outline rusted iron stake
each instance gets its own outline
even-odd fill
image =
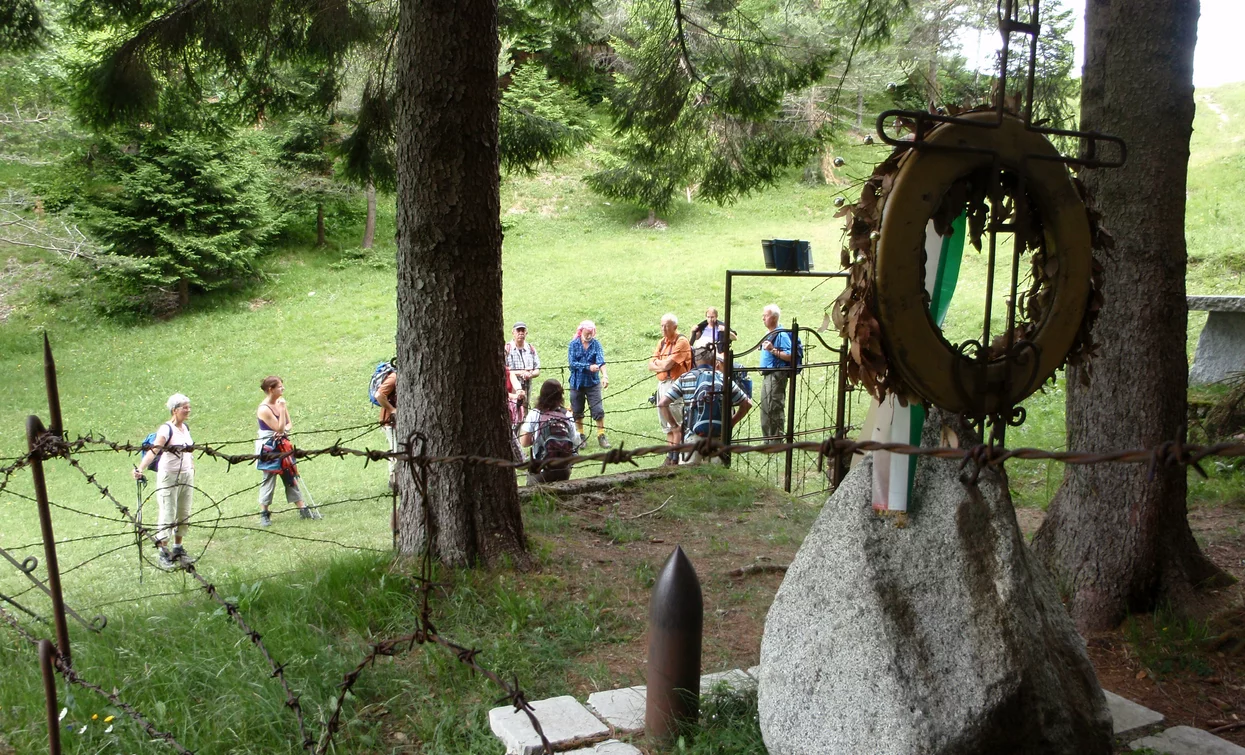
[[[45,383],[49,409],[50,425],[49,431],[58,436],[64,437],[65,431],[60,402],[55,363],[53,358],[48,336],[45,330],[44,335],[44,361]]]
[[[39,641],[39,659],[45,691],[49,739],[49,752],[53,755],[61,755],[60,734],[60,726],[55,673],[53,663],[54,647],[50,641],[43,639]]]
[[[698,721],[703,619],[703,600],[700,584],[692,564],[680,547],[676,547],[656,579],[650,602],[650,636],[647,668],[646,735],[657,740],[667,740],[678,734],[679,726]]]
[[[31,414],[27,420],[28,447],[30,451],[30,462],[44,548],[45,558],[44,562],[48,572],[47,584],[53,608],[53,622],[56,630],[57,648],[66,665],[70,665],[71,653],[66,618],[49,503],[42,464],[42,454],[35,450],[40,438],[47,432],[39,418]]]

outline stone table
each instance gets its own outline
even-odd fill
[[[1193,366],[1190,370],[1189,381],[1192,385],[1212,383],[1222,379],[1234,372],[1245,371],[1245,296],[1187,296],[1187,303],[1189,311],[1209,311],[1209,316],[1199,338]]]

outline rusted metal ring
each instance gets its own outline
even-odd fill
[[[949,411],[970,415],[1011,414],[1011,408],[1036,390],[1061,366],[1075,341],[1089,303],[1092,267],[1091,236],[1088,214],[1066,168],[1058,162],[1030,159],[1034,154],[1059,154],[1044,137],[1026,129],[1021,120],[1006,116],[999,128],[984,128],[956,123],[942,126],[928,136],[921,148],[906,155],[886,200],[876,252],[873,292],[888,365],[917,397]],[[1012,353],[989,360],[975,369],[964,363],[971,361],[947,341],[929,315],[923,284],[923,253],[927,223],[952,185],[968,174],[991,166],[997,158],[1000,168],[1024,175],[1024,186],[1041,213],[1049,268],[1053,268],[1049,302],[1030,336],[1037,365]],[[993,121],[994,113],[973,113],[963,118]]]

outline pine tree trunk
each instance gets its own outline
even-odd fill
[[[1115,249],[1099,257],[1105,268],[1105,303],[1093,335],[1102,348],[1084,387],[1084,368],[1069,370],[1067,404],[1068,446],[1078,452],[1150,446],[1185,437],[1187,388],[1185,271],[1185,190],[1194,105],[1191,75],[1199,4],[1164,0],[1090,0],[1087,7],[1087,46],[1082,95],[1082,128],[1120,135],[1128,145],[1128,161],[1123,168],[1086,171],[1086,181],[1115,239]],[[1072,616],[1083,630],[1113,627],[1130,611],[1148,611],[1164,600],[1180,608],[1198,586],[1224,575],[1201,554],[1187,523],[1185,467],[1158,467],[1151,482],[1146,465],[1071,465],[1032,544],[1067,595]]]
[[[366,249],[371,249],[374,244],[377,216],[377,208],[376,191],[373,182],[369,180],[365,188],[366,204],[366,216],[364,234],[361,244],[361,248]]]
[[[188,281],[184,278],[178,280],[177,287],[178,301],[179,309],[185,309],[189,303],[189,286]]]
[[[460,0],[443,4],[404,0],[401,7],[397,63],[398,293],[399,438],[418,432],[427,435],[425,451],[432,455],[474,454],[505,459],[512,456],[503,382],[501,241],[499,183],[497,57],[499,49],[496,0]],[[434,555],[448,565],[494,564],[529,565],[514,471],[476,464],[438,464],[428,466],[429,501],[419,499],[409,466],[399,465],[402,494],[400,552],[414,555],[430,540]],[[424,529],[424,505],[428,506],[431,531]]]
[[[317,213],[316,230],[317,234],[316,247],[322,247],[326,245],[325,216],[324,204],[321,202],[317,204]]]

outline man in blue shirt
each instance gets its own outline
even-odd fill
[[[760,366],[763,377],[762,396],[760,405],[762,434],[768,439],[776,439],[785,435],[785,405],[788,381],[791,374],[790,367],[795,356],[790,331],[779,331],[780,310],[776,304],[768,304],[763,309],[762,318],[768,333],[761,345]]]
[[[611,448],[605,434],[601,391],[609,385],[602,345],[595,339],[596,327],[592,321],[586,320],[580,324],[575,336],[568,345],[569,380],[571,408],[579,434],[583,437],[583,415],[586,402],[598,431],[598,443],[601,449]]]

